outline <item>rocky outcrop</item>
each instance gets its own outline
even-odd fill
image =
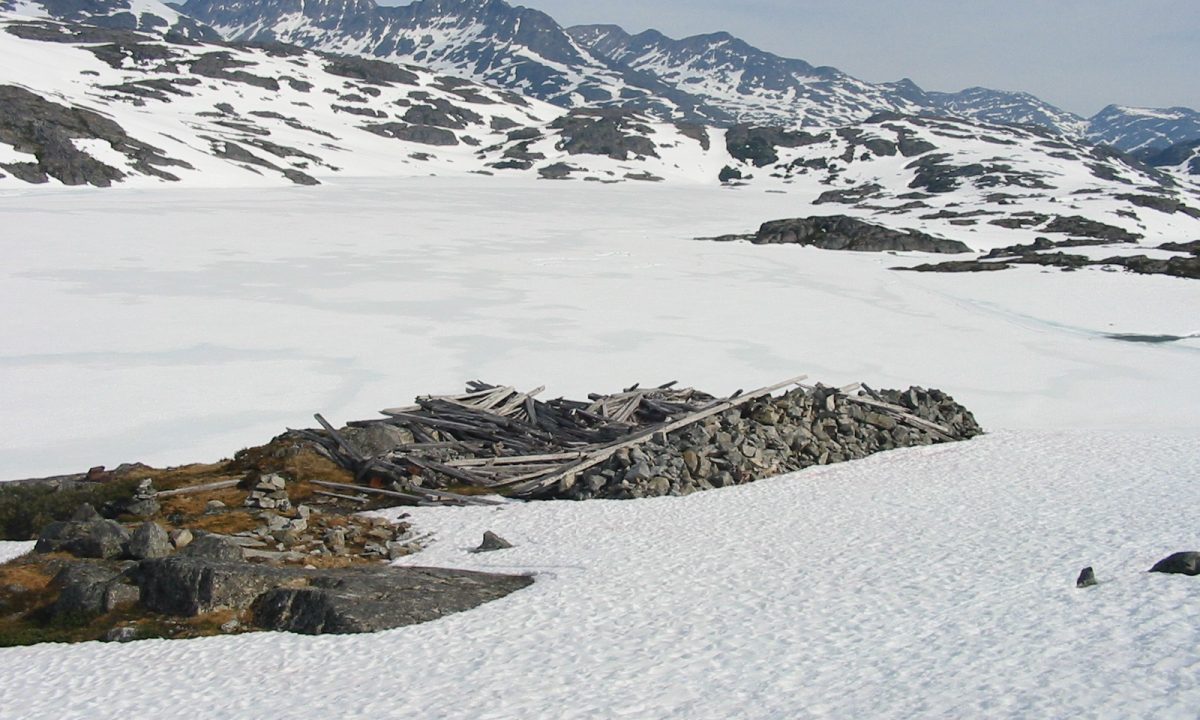
[[[67,185],[92,185],[107,188],[113,181],[125,178],[125,173],[98,160],[77,148],[73,140],[101,140],[114,150],[129,157],[138,171],[172,181],[179,179],[160,168],[172,165],[190,167],[185,163],[167,158],[161,150],[131,138],[117,123],[90,110],[62,105],[47,100],[23,88],[10,85],[0,85],[0,143],[11,145],[17,152],[30,154],[34,159],[28,162],[0,163],[0,169],[30,183],[45,183],[52,177]]]
[[[644,119],[631,112],[618,109],[607,110],[573,110],[552,122],[549,127],[560,132],[561,138],[557,147],[571,155],[600,155],[623,161],[633,157],[658,157],[655,143],[646,136],[652,133]]]
[[[289,583],[265,593],[254,601],[252,611],[252,623],[259,628],[308,634],[373,632],[433,620],[448,614],[467,610],[532,584],[533,578],[443,569],[406,567],[402,568],[360,568],[337,571],[307,571]]]
[[[54,522],[43,528],[37,540],[34,551],[38,553],[65,552],[83,558],[95,558],[106,559],[119,557],[125,552],[130,533],[118,522],[97,517],[88,519]]]
[[[970,252],[970,248],[961,242],[939,238],[914,230],[895,230],[844,215],[832,215],[771,221],[763,224],[752,240],[755,244],[790,244],[809,245],[824,249],[874,252],[895,251],[913,251],[939,253],[957,253]]]

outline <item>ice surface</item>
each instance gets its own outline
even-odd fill
[[[294,426],[311,426],[317,410],[335,421],[363,418],[424,393],[458,391],[465,380],[478,378],[577,396],[640,382],[681,381],[719,394],[804,373],[827,383],[941,387],[973,410],[986,428],[1200,428],[1200,340],[1152,346],[1107,340],[1114,333],[1190,335],[1200,329],[1200,282],[1088,270],[1070,274],[1029,267],[982,275],[899,274],[888,267],[926,262],[929,256],[858,253],[692,240],[811,212],[792,197],[752,190],[666,186],[612,186],[474,177],[344,181],[320,187],[246,190],[61,190],[0,193],[0,300],[9,311],[0,320],[0,479],[82,471],[95,464],[210,462]]]

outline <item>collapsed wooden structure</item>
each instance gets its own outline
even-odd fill
[[[667,434],[792,386],[804,388],[802,375],[751,391],[720,398],[672,383],[650,388],[631,387],[617,394],[589,396],[588,402],[560,399],[541,401],[537,397],[545,388],[522,392],[513,387],[471,382],[462,394],[419,397],[413,405],[382,410],[383,418],[349,423],[346,432],[340,432],[319,414],[315,416],[324,431],[303,430],[294,432],[318,445],[332,460],[355,473],[356,484],[315,481],[325,496],[365,503],[364,495],[382,496],[399,505],[476,505],[503,502],[494,497],[541,498],[556,485],[602,463],[620,451],[656,439],[665,442]],[[868,387],[857,384],[841,388],[821,388],[825,393],[857,403],[944,440],[954,439],[952,429],[919,417],[903,407],[887,402]],[[375,426],[399,427],[410,440],[373,455],[346,435]]]

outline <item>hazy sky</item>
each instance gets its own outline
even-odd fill
[[[634,33],[652,27],[674,38],[724,29],[764,50],[821,65],[831,65],[861,79],[876,82],[910,77],[925,89],[951,91],[977,85],[999,89],[1028,91],[1064,109],[1088,116],[1110,103],[1162,107],[1182,105],[1200,109],[1200,0],[875,0],[605,0],[509,0],[545,11],[565,26],[587,23],[615,23]]]

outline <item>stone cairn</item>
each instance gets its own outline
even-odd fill
[[[273,473],[262,476],[252,488],[244,503],[246,507],[255,509],[272,510],[285,513],[291,511],[292,507],[286,488],[286,481],[282,476]]]
[[[420,397],[415,405],[382,411],[383,419],[354,422],[338,430],[317,414],[324,431],[291,431],[287,437],[306,441],[356,475],[360,484],[313,482],[341,498],[353,492],[402,504],[495,504],[487,495],[545,499],[629,498],[675,495],[740,484],[812,466],[840,462],[891,449],[970,439],[983,431],[968,410],[937,389],[875,390],[861,383],[841,388],[804,385],[802,377],[722,399],[671,383],[655,388],[632,387],[613,395],[591,395],[587,401],[534,399],[539,390],[521,393],[511,387],[472,382],[461,395]]]

